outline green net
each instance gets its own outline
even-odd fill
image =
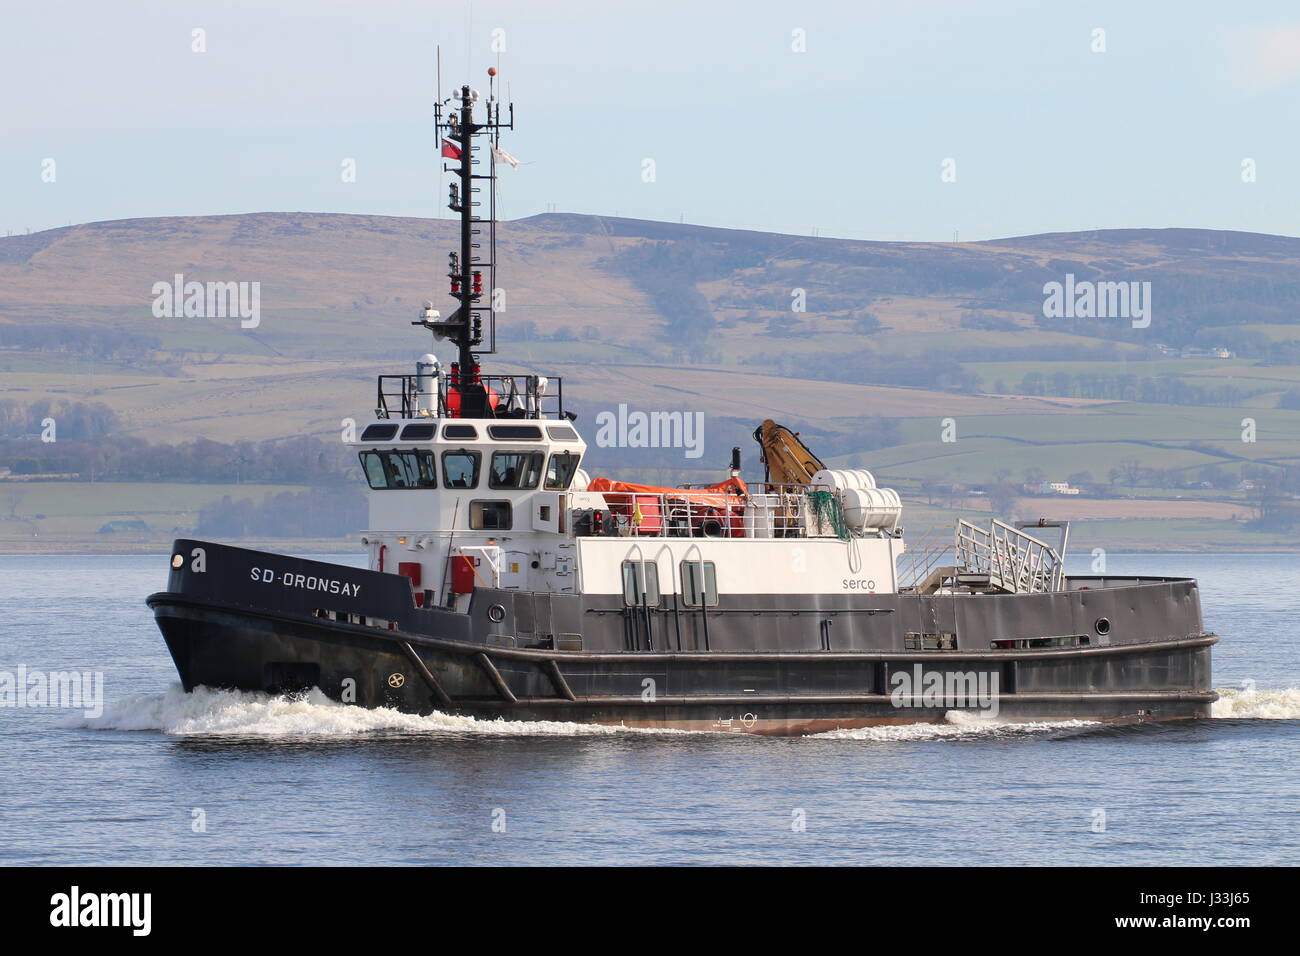
[[[838,498],[833,492],[821,491],[809,491],[808,496],[812,514],[816,519],[819,526],[829,526],[840,539],[847,540],[851,537],[843,513],[841,504]]]

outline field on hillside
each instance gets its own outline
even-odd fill
[[[651,481],[712,480],[739,443],[751,477],[757,465],[750,430],[767,417],[802,431],[830,465],[870,468],[907,494],[910,513],[951,519],[957,510],[919,504],[923,482],[971,487],[1088,475],[1090,499],[1026,499],[1033,506],[1085,516],[1081,540],[1105,536],[1125,547],[1300,547],[1300,527],[1260,530],[1246,524],[1259,505],[1250,483],[1272,484],[1283,501],[1299,495],[1300,396],[1300,330],[1291,317],[1300,296],[1300,240],[1201,230],[1132,230],[1036,236],[970,244],[853,242],[554,213],[502,225],[499,355],[484,362],[495,372],[534,372],[563,377],[565,397],[589,443],[596,438],[596,416],[625,404],[632,410],[698,412],[704,416],[704,448],[698,459],[670,450],[598,449],[589,460],[614,475]],[[350,419],[362,422],[374,412],[376,374],[408,371],[431,343],[410,324],[423,300],[448,310],[438,263],[454,237],[450,221],[292,213],[99,222],[0,240],[0,401],[29,412],[46,402],[101,403],[115,414],[114,434],[155,443],[265,441],[308,435],[332,442]],[[25,483],[24,503],[0,524],[0,547],[16,547],[34,535],[69,545],[122,514],[148,524],[138,544],[192,524],[195,509],[227,490],[215,485],[66,485]],[[1042,284],[1067,272],[1098,279],[1152,279],[1160,310],[1148,329],[1107,321],[1044,320]],[[261,282],[261,314],[255,329],[230,318],[156,318],[150,290],[179,272],[189,279]]]

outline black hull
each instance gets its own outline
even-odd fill
[[[621,597],[476,589],[466,611],[418,607],[405,577],[203,542],[176,541],[168,590],[148,598],[184,685],[280,693],[317,687],[331,698],[364,707],[389,707],[416,714],[436,711],[485,718],[587,722],[647,727],[794,734],[872,725],[943,721],[953,709],[1008,721],[1065,720],[1137,721],[1206,717],[1213,701],[1210,652],[1217,638],[1202,631],[1196,582],[1185,579],[1075,579],[1071,590],[1049,594],[929,597],[907,594],[736,595],[717,608],[688,610],[665,600],[659,607],[623,607]],[[924,694],[929,679],[963,694]],[[942,647],[916,646],[933,636]]]
[[[203,686],[286,693],[315,686],[333,698],[365,707],[390,707],[413,713],[444,712],[491,719],[572,721],[645,727],[783,734],[802,734],[875,725],[943,722],[953,706],[898,706],[889,693],[893,675],[919,666],[928,670],[996,672],[1000,682],[995,718],[1004,721],[1066,720],[1133,721],[1206,717],[1216,695],[1208,689],[1212,637],[1083,650],[914,653],[572,653],[498,648],[332,621],[309,621],[163,593],[149,599],[186,690]],[[735,694],[733,687],[755,684],[754,693]],[[978,715],[979,706],[956,708]]]

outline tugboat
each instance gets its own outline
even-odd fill
[[[881,724],[938,723],[966,714],[1008,721],[1134,721],[1208,717],[1213,700],[1210,648],[1218,639],[1203,628],[1197,582],[1184,577],[1074,576],[1063,571],[1069,523],[958,523],[951,538],[934,547],[905,548],[900,497],[864,470],[828,469],[792,431],[767,420],[755,431],[766,480],[754,488],[742,480],[739,448],[716,483],[701,487],[662,487],[590,477],[583,466],[587,450],[557,376],[484,374],[478,357],[495,352],[495,206],[497,167],[514,159],[500,148],[501,131],[514,126],[491,81],[478,120],[479,93],[465,85],[434,109],[442,156],[451,162],[450,208],[460,216],[459,249],[450,255],[449,292],[459,305],[446,319],[429,303],[415,323],[456,350],[449,368],[425,353],[408,373],[379,376],[374,411],[353,441],[368,488],[367,570],[189,539],[174,542],[168,590],[147,597],[186,691],[202,686],[284,694],[315,688],[344,704],[524,721],[555,720],[632,726],[795,735]]]

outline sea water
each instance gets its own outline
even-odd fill
[[[944,724],[870,728],[791,739],[414,715],[340,705],[315,692],[295,698],[203,689],[185,695],[143,597],[166,586],[167,556],[0,556],[0,672],[102,674],[103,707],[0,706],[0,863],[135,864],[587,864],[1054,864],[1300,864],[1300,568],[1290,555],[1111,555],[1107,572],[1198,576],[1206,624],[1223,638],[1214,651],[1214,683],[1222,695],[1211,720],[1115,727],[1080,721],[1009,724],[952,713]]]

